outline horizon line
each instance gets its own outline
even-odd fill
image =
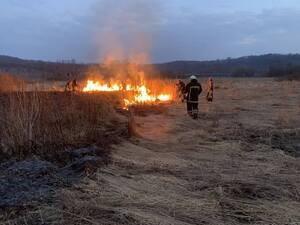
[[[250,57],[255,57],[271,55],[291,56],[300,55],[300,53],[267,53],[263,54],[259,54],[247,55],[236,57],[228,57],[212,59],[205,59],[201,60],[191,59],[176,59],[168,61],[159,62],[141,63],[137,63],[135,64],[144,65],[149,65],[166,64],[176,62],[206,62],[219,61],[232,60]],[[95,65],[106,64],[103,62],[80,62],[73,58],[67,59],[58,59],[55,61],[53,60],[35,59],[24,58],[16,56],[8,55],[4,55],[0,54],[0,57],[7,57],[14,58],[19,60],[30,61],[40,62],[49,63],[64,63],[68,64],[89,65]],[[125,59],[123,60],[115,60],[115,62],[119,62],[120,64],[133,63],[135,63]]]

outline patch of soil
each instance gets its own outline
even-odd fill
[[[60,167],[59,164],[44,160],[37,157],[29,158],[22,161],[8,161],[5,163],[0,164],[0,213],[4,220],[15,218],[24,214],[29,208],[33,209],[44,203],[51,204],[54,196],[57,191],[63,188],[69,187],[73,184],[79,181],[82,176],[87,176],[93,174],[98,169],[106,165],[111,162],[110,151],[102,149],[93,146],[84,148],[66,151],[62,154],[64,158],[66,158],[65,166]]]

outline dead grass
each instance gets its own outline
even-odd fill
[[[19,91],[25,88],[26,84],[27,83],[23,80],[17,77],[10,74],[4,73],[0,73],[0,92],[4,92]]]
[[[70,148],[76,148],[95,144],[99,146],[107,146],[107,144],[116,142],[123,132],[126,133],[126,127],[124,119],[117,115],[113,107],[117,105],[117,97],[108,95],[63,93],[59,92],[15,92],[13,93],[1,94],[0,99],[2,106],[0,110],[1,117],[0,124],[1,129],[0,136],[1,145],[0,152],[8,157],[11,156],[16,156],[21,159],[33,154],[39,155],[43,157],[53,154],[61,155],[60,151]]]
[[[290,87],[288,83],[274,83],[269,80],[245,80],[231,79],[221,83],[224,88],[216,90],[216,102],[209,105],[203,102],[199,105],[201,113],[197,122],[185,116],[184,105],[175,105],[168,108],[168,113],[153,115],[136,114],[136,132],[143,137],[118,146],[110,166],[101,170],[82,185],[80,190],[69,190],[62,195],[66,204],[66,210],[89,220],[81,220],[83,224],[179,224],[207,224],[226,225],[249,224],[270,225],[299,224],[300,196],[299,159],[285,150],[295,148],[299,145],[297,129],[300,122],[298,116],[300,112],[296,107],[296,98],[286,99],[287,93],[300,96],[295,90],[298,86]],[[279,87],[283,92],[280,99],[273,98]],[[274,109],[274,104],[280,104],[281,113]],[[283,113],[288,120],[277,121]],[[87,200],[74,199],[78,195]],[[71,224],[75,221],[70,219],[66,223]]]
[[[35,223],[54,224],[101,224],[110,225],[133,224],[158,225],[240,225],[244,224],[259,225],[300,225],[300,174],[299,157],[289,153],[290,148],[298,152],[299,138],[300,111],[297,105],[299,96],[299,84],[287,82],[275,82],[270,79],[228,79],[214,81],[220,88],[216,90],[214,104],[207,104],[204,98],[201,100],[199,120],[195,121],[186,115],[184,105],[173,105],[167,108],[167,113],[151,114],[141,111],[136,111],[134,131],[139,135],[114,147],[111,164],[100,169],[93,175],[82,179],[80,183],[57,193],[57,202],[47,205],[40,205],[40,210],[31,210],[24,218],[10,217],[10,222],[16,224],[24,224],[25,217],[27,224]],[[283,92],[278,95],[278,89]],[[287,119],[283,120],[283,114]]]

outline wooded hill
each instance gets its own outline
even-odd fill
[[[149,65],[141,65],[141,68],[150,74],[154,74],[162,76],[175,77],[188,76],[186,75],[195,74],[199,76],[232,76],[241,77],[264,76],[275,76],[279,77],[284,76],[289,76],[300,77],[300,54],[291,54],[287,55],[275,54],[266,54],[268,55],[254,56],[249,56],[237,58],[228,58],[223,60],[201,61],[178,61]],[[77,64],[73,61],[65,62],[50,62],[30,60],[25,60],[8,56],[0,56],[0,72],[5,73],[10,73],[27,78],[38,79],[61,80],[69,79],[70,76],[81,76],[91,68],[109,76],[109,72],[103,66],[94,64]],[[120,66],[125,65],[121,63]]]

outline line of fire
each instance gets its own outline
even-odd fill
[[[119,71],[115,74],[111,73],[108,78],[104,78],[99,74],[93,74],[88,73],[86,76],[87,78],[82,81],[78,84],[76,79],[71,80],[66,84],[65,89],[67,91],[75,91],[89,94],[105,92],[110,92],[119,93],[119,96],[121,96],[121,104],[122,108],[127,110],[131,106],[151,105],[160,104],[166,104],[170,103],[175,100],[176,92],[174,81],[164,79],[152,78],[148,78],[143,71],[133,64],[129,64],[130,72],[126,71],[126,72]],[[109,70],[113,71],[112,69]]]

